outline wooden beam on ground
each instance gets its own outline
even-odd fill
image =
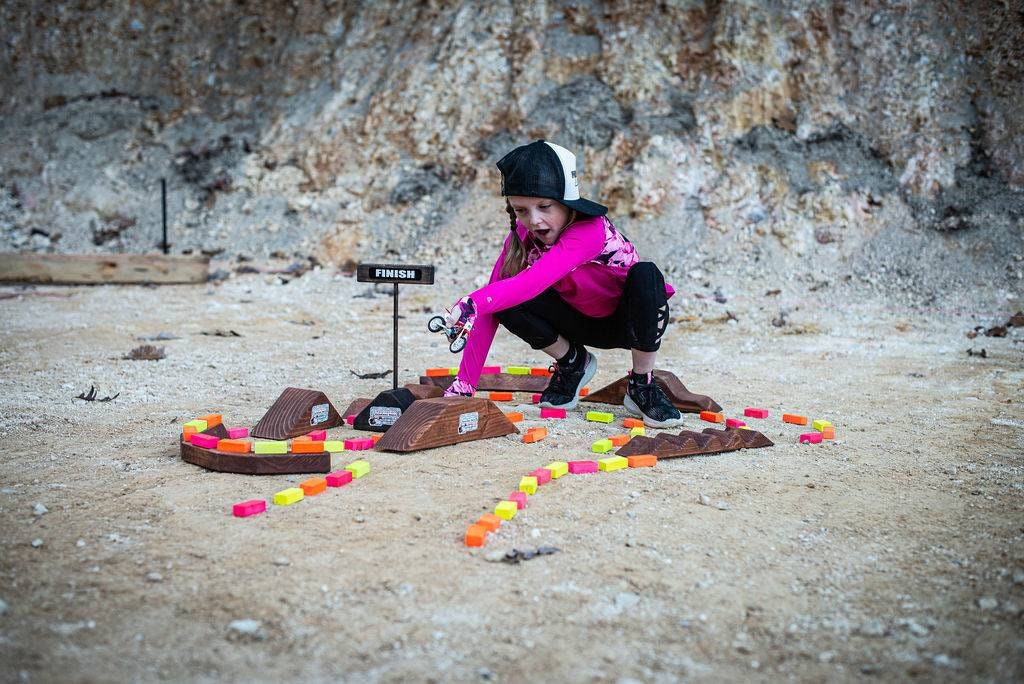
[[[208,282],[209,257],[204,256],[174,256],[158,254],[109,254],[81,255],[22,253],[0,253],[0,281],[46,284],[191,284]]]

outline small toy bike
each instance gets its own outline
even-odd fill
[[[447,311],[447,316],[438,315],[429,319],[427,326],[431,333],[443,332],[449,343],[449,348],[452,353],[459,353],[465,348],[468,336],[471,331],[476,317],[475,308],[470,298],[463,298]]]

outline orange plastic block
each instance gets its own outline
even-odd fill
[[[807,417],[794,414],[783,414],[782,418],[783,422],[788,423],[799,425],[807,425],[808,421]]]
[[[656,465],[658,459],[653,455],[636,455],[627,457],[629,468],[652,467]]]
[[[322,453],[324,450],[324,442],[304,441],[293,441],[291,448],[292,453]]]
[[[704,420],[709,422],[720,423],[724,422],[725,418],[723,413],[719,413],[708,411],[701,411],[699,415],[700,419]]]
[[[546,367],[541,368],[535,367],[530,369],[530,374],[533,376],[548,376],[552,375],[551,371]]]
[[[524,417],[522,413],[518,412],[506,412],[505,415],[510,422],[515,423],[523,421]]]
[[[450,368],[427,368],[426,371],[426,377],[446,377],[450,376]]]
[[[588,387],[584,387],[580,390],[579,395],[580,397],[584,397],[588,395],[589,393],[589,389]]]
[[[523,437],[522,441],[525,443],[534,443],[540,441],[546,437],[548,433],[545,428],[538,427],[529,429]]]
[[[370,436],[370,438],[375,446],[376,445],[378,441],[379,442],[383,435],[377,434]]]
[[[488,393],[488,398],[492,401],[512,401],[514,395],[510,392],[505,392],[493,391]]]
[[[220,439],[217,444],[216,448],[218,451],[234,453],[249,453],[251,450],[251,441],[246,439]]]
[[[198,433],[197,429],[193,426],[184,426],[182,433],[182,437],[183,441],[190,442],[190,436]]]
[[[327,486],[327,482],[325,478],[311,478],[299,484],[305,496],[313,496],[321,493],[325,491]]]
[[[469,527],[465,536],[465,545],[469,547],[483,547],[488,533],[487,528],[479,524],[474,524]]]
[[[484,526],[489,532],[493,532],[497,530],[501,527],[503,520],[498,516],[492,513],[485,513],[476,521],[476,525]]]
[[[222,418],[221,414],[216,414],[216,413],[199,417],[199,420],[205,420],[207,423],[207,429],[214,427],[214,426],[222,424]]]
[[[627,418],[623,420],[623,426],[630,429],[638,427],[644,427],[644,422],[640,419],[631,418]]]
[[[826,426],[821,431],[823,439],[831,440],[835,439],[835,430],[833,426]]]
[[[301,436],[294,437],[292,441],[295,442],[309,442],[314,440],[308,435],[299,435]]]
[[[619,447],[625,445],[631,439],[630,435],[626,434],[618,434],[620,435],[615,435],[608,438],[614,446]]]

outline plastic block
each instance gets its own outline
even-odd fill
[[[809,433],[806,433],[799,435],[799,443],[809,443],[813,444],[817,443],[821,443],[823,438],[821,432],[813,432]]]
[[[700,419],[709,422],[717,423],[721,423],[725,420],[723,414],[709,411],[701,411],[699,415]]]
[[[628,459],[620,456],[613,456],[603,459],[599,459],[598,463],[600,471],[610,472],[622,469],[628,468]]]
[[[372,448],[373,444],[372,440],[367,438],[352,438],[344,440],[344,446],[345,450],[364,450]]]
[[[326,441],[327,433],[325,429],[320,429],[309,432],[307,435],[312,441]]]
[[[641,426],[639,427],[635,427],[631,428],[629,433],[630,437],[642,436],[646,436],[645,427]]]
[[[447,370],[449,370],[449,376],[457,376],[458,374],[458,368],[456,365],[455,367],[451,367]]]
[[[623,427],[628,428],[641,428],[645,426],[643,420],[634,418],[627,418],[623,420]]]
[[[228,437],[232,439],[240,439],[248,437],[249,429],[246,427],[234,427],[230,428],[227,428]]]
[[[611,423],[615,416],[611,413],[596,411],[588,411],[585,416],[586,420],[596,422],[607,423]]]
[[[585,474],[598,472],[599,468],[597,461],[583,460],[578,461],[572,461],[568,462],[568,472],[574,474]]]
[[[278,492],[273,495],[273,503],[276,505],[290,505],[302,500],[305,496],[303,490],[297,487],[293,487]]]
[[[216,447],[219,440],[216,436],[197,433],[190,436],[190,440],[192,444],[199,447],[212,449]]]
[[[563,461],[557,461],[549,464],[544,468],[551,473],[551,479],[557,479],[568,473],[568,463]]]
[[[737,428],[745,426],[747,424],[743,421],[735,418],[727,418],[724,425],[728,428]]]
[[[832,427],[832,425],[829,421],[822,419],[817,419],[812,422],[812,426],[814,430],[822,432],[825,427]]]
[[[296,454],[320,453],[324,452],[324,441],[293,441],[291,448],[291,453]]]
[[[354,425],[355,418],[357,417],[356,414],[351,414],[347,416],[346,416],[345,420],[348,425]]]
[[[232,512],[235,517],[247,517],[259,514],[265,512],[266,508],[266,500],[258,499],[260,500],[251,500],[234,504],[232,508]]]
[[[647,467],[654,467],[658,461],[655,455],[635,455],[627,457],[628,467],[632,468]]]
[[[329,474],[324,478],[328,487],[341,487],[350,483],[353,479],[353,475],[351,471],[347,470],[341,470]]]
[[[519,485],[519,491],[532,495],[536,493],[538,482],[536,477],[530,476],[525,476],[521,478]]]
[[[216,447],[218,451],[233,453],[250,453],[252,444],[250,440],[246,439],[220,439],[218,442]]]
[[[525,443],[535,443],[544,439],[548,434],[546,428],[530,428],[521,440]]]
[[[509,366],[505,368],[505,373],[512,375],[530,375],[530,367],[514,366]]]
[[[194,426],[190,425],[185,425],[182,430],[182,440],[191,444],[190,437],[198,432]]]
[[[509,494],[506,500],[516,502],[518,510],[521,510],[527,506],[527,494],[521,491],[517,491]]]
[[[324,442],[324,450],[331,453],[340,452],[344,450],[344,445],[343,441],[339,440],[329,440]]]
[[[506,412],[505,415],[511,423],[515,423],[522,422],[524,418],[523,414],[519,412]]]
[[[768,409],[751,407],[744,408],[744,416],[749,417],[763,419],[768,417],[769,413]]]
[[[208,429],[222,424],[222,415],[218,413],[214,413],[203,416],[200,416],[199,419],[206,422],[206,429]]]
[[[615,447],[619,447],[624,445],[630,441],[631,437],[627,434],[617,434],[619,435],[614,435],[608,438]]]
[[[293,443],[300,442],[310,442],[314,440],[308,435],[300,435],[293,438],[292,441]]]
[[[536,478],[538,486],[546,484],[551,480],[552,476],[550,471],[544,468],[539,468],[529,473],[529,475]]]
[[[187,422],[183,424],[183,429],[189,427],[194,428],[196,432],[202,432],[207,429],[207,424],[205,420],[197,420],[199,419]]]
[[[606,453],[614,448],[614,445],[610,439],[601,439],[593,443],[591,449],[593,453]]]
[[[492,401],[512,401],[514,395],[510,392],[498,391],[492,391],[488,393],[488,398]]]
[[[327,482],[325,478],[311,478],[299,484],[305,496],[314,496],[325,491],[327,487]]]
[[[808,420],[805,416],[801,416],[796,414],[783,414],[782,418],[783,422],[792,424],[801,425],[807,425]]]
[[[364,460],[356,460],[344,468],[352,473],[354,478],[357,479],[362,477],[370,472],[370,463]]]
[[[834,427],[830,426],[825,426],[821,432],[823,439],[827,440],[831,440],[835,439],[835,431]]]
[[[540,418],[559,418],[563,419],[566,418],[566,409],[562,408],[541,408],[540,413]]]
[[[548,367],[534,367],[530,369],[530,374],[533,376],[551,376],[552,374]]]
[[[450,369],[446,367],[447,368],[430,368],[426,369],[425,375],[428,377],[446,377],[450,375]]]
[[[503,522],[501,518],[491,513],[484,513],[476,522],[475,524],[483,526],[490,532],[497,531],[501,526]]]
[[[288,443],[285,441],[258,441],[254,443],[253,448],[254,453],[259,454],[284,454],[288,452]]]
[[[497,516],[505,520],[512,520],[515,516],[518,510],[518,506],[516,502],[512,501],[500,501],[497,505],[494,512]]]
[[[531,397],[531,403],[536,404],[540,402],[541,394],[533,394]]]
[[[487,528],[478,524],[473,524],[467,530],[464,541],[467,547],[480,547],[484,546],[488,532]]]
[[[500,374],[501,370],[500,366],[483,366],[481,373],[484,374]]]
[[[377,434],[373,435],[369,438],[372,442],[374,446],[375,445],[382,439],[383,435]]]
[[[589,388],[587,387],[583,387],[579,392],[579,396],[582,397],[586,397],[589,393]]]

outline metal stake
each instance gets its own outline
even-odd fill
[[[161,243],[163,254],[167,255],[169,251],[167,228],[167,213],[166,190],[166,180],[161,177],[161,199],[162,221],[162,243]]]
[[[393,389],[397,389],[398,381],[398,298],[399,288],[398,283],[393,283],[393,302],[394,306],[393,311]]]

